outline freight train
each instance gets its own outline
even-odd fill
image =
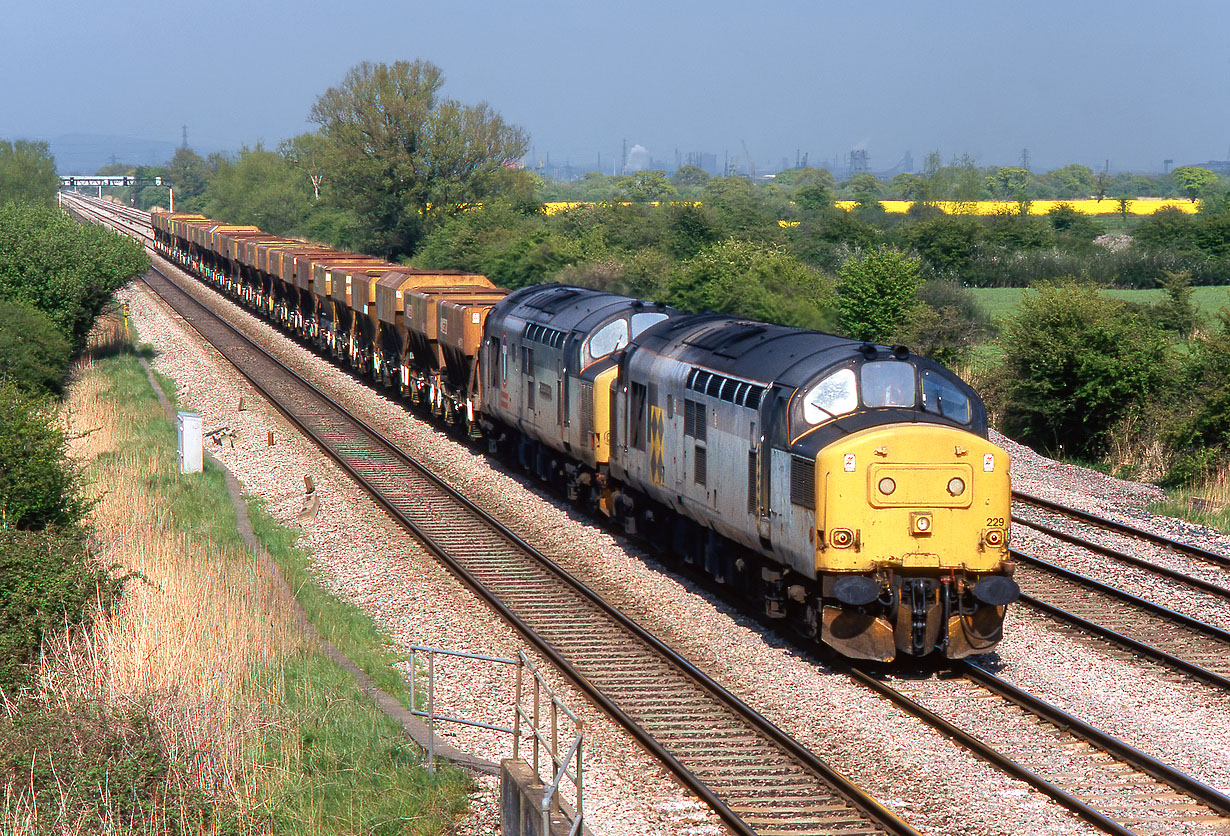
[[[162,255],[470,438],[479,439],[629,533],[649,539],[795,629],[849,657],[882,661],[939,654],[953,659],[991,650],[1001,638],[1006,607],[1020,596],[1008,550],[1010,523],[1009,455],[988,441],[985,407],[971,388],[943,367],[900,346],[885,346],[719,314],[688,315],[671,307],[591,289],[551,284],[506,291],[479,274],[411,268],[270,235],[254,227],[222,224],[199,215],[153,213],[156,248]]]

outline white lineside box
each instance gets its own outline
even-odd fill
[[[179,412],[177,421],[180,473],[198,473],[203,471],[203,451],[202,420],[200,414],[189,412]]]

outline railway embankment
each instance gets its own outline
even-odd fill
[[[159,403],[155,385],[118,316],[102,322],[68,389],[65,403],[73,450],[93,498],[91,550],[123,582],[122,593],[88,631],[46,642],[35,687],[7,702],[4,713],[6,761],[25,763],[23,770],[6,771],[6,802],[0,829],[14,833],[69,832],[160,833],[207,832],[368,833],[399,819],[420,822],[425,832],[443,832],[466,807],[471,780],[451,767],[428,775],[421,753],[357,686],[355,678],[304,636],[303,614],[401,702],[409,704],[410,690],[394,672],[386,638],[367,617],[306,579],[295,532],[277,523],[258,500],[248,506],[260,556],[256,557],[240,533],[224,470],[210,464],[202,474],[179,475],[175,426]],[[161,385],[175,397],[178,386],[164,377]]]

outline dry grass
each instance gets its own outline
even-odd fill
[[[148,487],[177,466],[175,451],[135,447],[127,437],[134,420],[132,403],[119,403],[107,392],[111,384],[92,359],[129,350],[119,316],[103,319],[91,339],[91,354],[78,368],[67,398],[73,455],[85,464],[97,502],[91,518],[99,560],[129,577],[118,604],[85,636],[68,631],[44,649],[36,700],[46,712],[80,713],[85,706],[104,706],[106,716],[138,716],[151,719],[157,741],[170,768],[166,779],[190,794],[246,810],[260,803],[256,795],[267,782],[256,774],[252,742],[277,719],[261,707],[281,704],[282,663],[302,646],[301,632],[293,601],[284,585],[275,581],[270,566],[259,567],[250,554],[223,554],[216,546],[175,533],[174,510]],[[32,787],[10,784],[2,789],[0,828],[7,833],[47,832],[48,816],[57,823],[50,832],[78,833],[81,821],[72,810],[36,810]],[[183,832],[173,818],[187,811],[164,810],[137,825],[139,832]],[[133,832],[132,822],[111,821],[112,832]],[[105,794],[117,789],[99,786],[96,793]]]

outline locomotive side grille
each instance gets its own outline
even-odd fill
[[[698,444],[695,447],[695,458],[694,479],[695,483],[702,486],[706,486],[707,476],[707,452],[705,447]]]
[[[594,400],[593,385],[589,383],[582,383],[580,389],[580,416],[582,437],[587,438],[594,432]]]
[[[685,427],[684,431],[685,437],[692,437],[700,441],[706,441],[706,407],[702,403],[685,398]]]
[[[815,502],[815,461],[797,456],[792,456],[791,463],[791,478],[790,491],[792,504],[808,508],[814,508]]]

